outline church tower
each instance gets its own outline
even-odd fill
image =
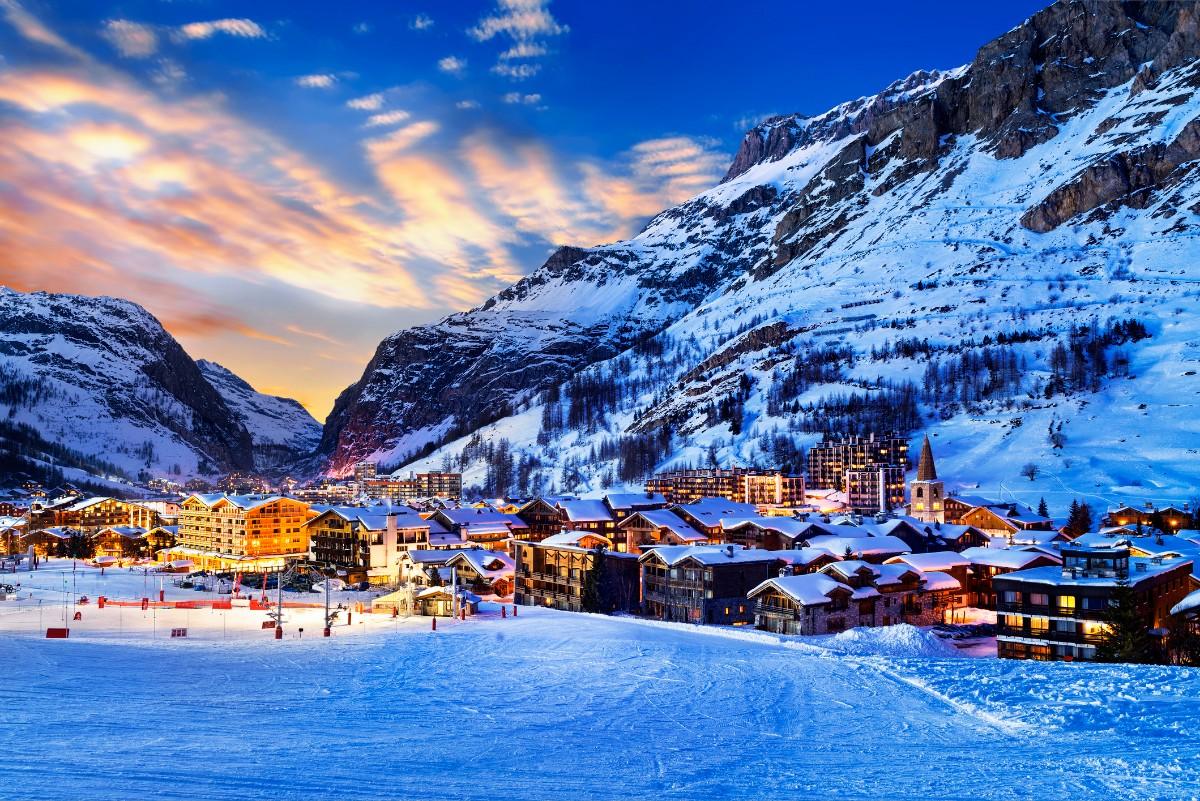
[[[923,444],[919,461],[916,479],[910,483],[910,515],[924,522],[933,523],[945,523],[944,498],[944,486],[942,481],[938,480],[930,440],[926,434]]]

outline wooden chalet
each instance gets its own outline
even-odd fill
[[[514,541],[515,575],[514,603],[527,606],[543,606],[569,611],[582,611],[582,595],[584,578],[593,568],[597,559],[603,560],[606,586],[602,595],[608,612],[635,612],[640,606],[640,579],[639,564],[636,555],[614,551],[610,540],[594,532],[564,531],[538,542]]]
[[[646,548],[664,545],[703,545],[721,541],[719,535],[715,539],[697,530],[680,516],[666,509],[635,511],[618,524],[617,550],[639,556]]]
[[[702,546],[666,546],[650,549],[639,557],[642,572],[643,606],[644,613],[656,619],[681,622],[744,625],[752,623],[754,618],[753,606],[746,598],[747,592],[777,572],[781,564],[775,552],[740,548],[734,545]]]

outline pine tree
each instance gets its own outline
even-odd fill
[[[581,592],[581,608],[583,612],[600,613],[609,611],[605,599],[605,563],[603,547],[596,547],[592,553],[593,557],[592,563],[584,577]]]
[[[1044,497],[1039,499],[1039,504],[1037,510],[1039,516],[1043,518],[1048,518],[1049,514],[1048,507]]]
[[[1095,662],[1145,664],[1159,661],[1159,656],[1152,637],[1149,633],[1137,595],[1130,585],[1128,579],[1121,579],[1110,597],[1110,606],[1103,617],[1108,628],[1095,650]]]

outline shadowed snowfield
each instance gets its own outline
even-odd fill
[[[314,639],[156,640],[87,635],[56,642],[17,632],[0,634],[2,723],[0,733],[0,797],[7,799],[293,799],[334,798],[623,799],[862,798],[962,799],[1097,798],[1181,799],[1200,796],[1200,673],[1192,670],[1004,662],[948,655],[925,634],[905,626],[828,640],[820,647],[745,631],[709,630],[540,610],[524,610],[518,619],[483,616],[433,632],[417,622],[377,626],[364,635]]]

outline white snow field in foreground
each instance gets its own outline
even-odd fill
[[[436,634],[421,620],[371,627],[366,635],[295,639],[171,640],[98,633],[51,641],[13,631],[1,633],[0,797],[7,799],[460,799],[1032,799],[1185,799],[1200,794],[1200,671],[1169,668],[1029,663],[957,657],[908,626],[804,643],[742,630],[708,629],[524,608],[518,618],[500,619],[494,608],[466,622],[441,621]],[[895,657],[907,644],[923,656]]]

